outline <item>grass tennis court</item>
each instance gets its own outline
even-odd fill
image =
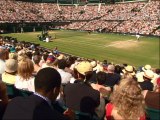
[[[41,35],[41,32],[20,33],[4,34],[2,35],[7,36],[11,36],[16,38],[19,40],[27,41],[42,44],[40,45],[51,49],[57,46],[60,51],[82,57],[93,59],[93,58],[102,61],[106,58],[109,62],[120,63],[127,63],[131,65],[137,66],[141,66],[146,64],[150,64],[154,67],[160,67],[159,61],[160,47],[160,42],[159,38],[153,37],[140,37],[140,41],[138,43],[135,36],[128,35],[110,34],[104,34],[94,33],[88,34],[87,32],[73,31],[65,31],[56,30],[52,31],[49,31],[49,35],[50,35],[54,37],[56,33],[56,39],[53,39],[53,42],[48,43],[40,41],[37,39],[37,35]]]

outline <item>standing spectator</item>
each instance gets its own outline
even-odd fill
[[[59,94],[61,82],[61,78],[59,74],[55,69],[51,68],[43,68],[45,69],[41,69],[37,74],[35,78],[35,90],[36,92],[32,95],[25,98],[22,97],[18,97],[12,100],[8,105],[4,114],[3,119],[25,119],[32,120],[30,119],[41,120],[67,120],[68,117],[70,120],[74,120],[73,113],[73,112],[66,111],[64,114],[67,114],[67,117],[61,114],[61,113],[54,109],[54,105],[53,107],[51,103],[54,102],[58,94]],[[16,111],[15,109],[16,107]]]

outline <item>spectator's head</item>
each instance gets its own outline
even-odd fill
[[[0,58],[1,60],[5,60],[6,54],[6,52],[5,48],[0,46]]]
[[[59,93],[60,89],[61,81],[61,77],[59,73],[53,68],[47,67],[49,68],[44,68],[40,70],[37,74],[35,78],[35,91],[44,96],[45,96],[51,100],[53,100],[54,101]]]
[[[72,64],[76,63],[75,62],[75,58],[73,57],[68,57],[67,61],[66,59],[67,66],[66,67],[70,68]]]
[[[146,80],[152,80],[154,77],[154,72],[151,70],[146,70],[143,75],[143,79]]]
[[[16,51],[15,47],[12,47],[8,50],[10,50],[10,54],[11,53],[17,52]]]
[[[109,65],[108,65],[107,69],[108,73],[114,73],[115,70],[115,66],[111,64]]]
[[[133,66],[129,65],[125,66],[127,67],[123,67],[125,68],[121,71],[125,74],[131,74],[133,77],[135,75],[135,71]]]
[[[9,59],[13,59],[17,60],[18,58],[18,54],[16,53],[9,53]]]
[[[38,55],[35,55],[33,58],[34,63],[38,65],[41,59],[42,58]]]
[[[46,61],[48,57],[48,54],[44,53],[42,57],[43,57],[44,61]]]
[[[53,55],[49,55],[47,58],[46,63],[49,65],[53,63],[55,61],[55,57]]]
[[[120,83],[116,89],[114,90],[112,95],[111,96],[111,102],[113,103],[117,110],[117,113],[124,119],[135,119],[139,118],[139,117],[144,115],[144,99],[142,94],[141,93],[141,89],[138,84],[137,81],[136,81],[132,79],[122,79],[120,82]]]
[[[62,59],[58,60],[58,61],[57,65],[58,63],[58,68],[61,69],[66,69],[64,68],[68,65],[67,64],[65,59]]]
[[[156,69],[155,72],[156,74],[160,75],[160,69]]]
[[[120,74],[122,71],[122,69],[120,65],[116,65],[115,68],[115,73]]]
[[[89,80],[91,78],[93,70],[92,65],[87,61],[83,61],[81,62],[76,66],[74,67],[76,68],[79,79],[85,80]]]
[[[24,59],[23,59],[19,62],[18,67],[18,75],[24,79],[26,79],[26,80],[30,78],[31,77],[34,70],[34,66],[32,61],[28,58]]]
[[[145,73],[146,70],[151,70],[151,65],[147,65],[149,64],[145,65],[143,68],[142,66],[142,69]]]
[[[5,68],[5,72],[9,73],[13,73],[17,72],[18,64],[17,60],[12,59],[8,59],[5,63],[6,67]]]
[[[97,73],[96,78],[98,84],[100,85],[104,85],[106,80],[106,73],[105,72],[101,72],[101,71]]]
[[[26,54],[29,59],[32,59],[32,52],[28,51],[27,50]]]

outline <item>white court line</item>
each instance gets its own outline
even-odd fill
[[[111,44],[104,47],[107,47],[115,46],[122,43],[113,43],[115,44]],[[127,43],[129,41],[136,42],[138,41],[131,40],[127,40]],[[117,40],[117,42],[118,42],[118,41]],[[124,44],[125,44],[125,43],[124,42]]]

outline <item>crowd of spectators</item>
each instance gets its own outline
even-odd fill
[[[131,65],[126,64],[118,64],[110,63],[105,59],[103,63],[94,59],[90,60],[88,59],[65,55],[60,52],[57,47],[52,50],[44,48],[37,44],[23,41],[19,42],[15,38],[7,37],[0,37],[0,73],[1,77],[0,84],[0,117],[4,119],[50,119],[63,120],[67,119],[72,120],[101,120],[105,119],[109,120],[113,118],[116,120],[123,119],[131,119],[144,120],[148,118],[152,119],[156,117],[159,118],[160,104],[160,68],[154,68],[149,64],[137,68]],[[26,91],[30,92],[31,96],[25,97],[27,96],[17,97],[19,94],[14,93],[15,96],[9,96],[9,86],[11,86],[15,89],[21,91]],[[159,112],[153,116],[152,116],[147,109],[153,109]]]
[[[159,35],[160,33],[160,32],[157,28],[159,27],[159,2],[157,1],[145,2],[123,3],[108,5],[101,4],[97,5],[88,5],[90,4],[82,5],[70,5],[66,6],[50,3],[38,3],[26,2],[10,0],[1,0],[0,3],[1,7],[0,16],[0,22],[3,23],[15,23],[24,21],[25,22],[45,22],[60,21],[64,22],[67,21],[71,21],[71,24],[63,26],[61,26],[61,28],[68,29],[72,29],[89,30],[94,31],[98,29],[106,29],[106,31],[126,33],[135,33],[151,35]]]

